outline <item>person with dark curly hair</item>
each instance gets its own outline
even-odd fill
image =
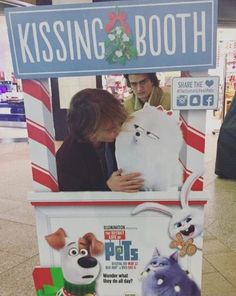
[[[117,169],[114,151],[114,142],[120,130],[122,124],[127,118],[127,113],[119,101],[111,94],[108,91],[100,89],[85,89],[75,94],[71,100],[68,115],[68,119],[69,135],[57,152],[56,156],[59,190],[62,191],[113,191],[134,192],[138,191],[143,185],[143,180],[138,172],[131,173],[126,175],[122,175],[122,169]]]
[[[171,101],[170,94],[165,92],[161,89],[159,85],[159,81],[157,78],[156,73],[144,73],[140,74],[125,74],[124,77],[126,78],[127,84],[131,89],[132,93],[124,102],[124,106],[128,113],[132,113],[139,110],[143,107],[144,103],[147,102],[152,106],[156,106],[161,105],[165,110],[169,110]]]

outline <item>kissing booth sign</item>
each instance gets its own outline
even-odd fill
[[[34,191],[29,193],[29,200],[35,208],[40,264],[33,272],[36,295],[124,296],[185,295],[201,295],[202,244],[203,240],[203,212],[207,197],[203,189],[203,173],[206,109],[216,109],[218,78],[207,76],[207,69],[215,67],[217,4],[216,0],[176,1],[148,1],[113,2],[7,9],[6,13],[14,70],[17,77],[22,79],[34,185]],[[53,77],[131,73],[142,73],[169,70],[187,71],[185,77],[172,79],[172,107],[180,116],[175,116],[173,112],[145,105],[143,109],[134,113],[132,119],[118,137],[116,143],[116,155],[118,166],[126,171],[141,171],[145,181],[143,190],[137,193],[107,192],[58,192],[54,136],[50,91],[47,78]]]

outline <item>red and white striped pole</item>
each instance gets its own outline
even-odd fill
[[[24,100],[26,115],[27,127],[29,140],[31,159],[33,180],[34,182],[34,191],[58,191],[57,173],[55,155],[55,138],[52,109],[48,78],[39,80],[22,80],[22,86],[24,94]]]
[[[189,110],[180,112],[180,117],[182,121],[181,127],[183,132],[184,144],[180,154],[180,160],[183,166],[184,170],[184,177],[183,175],[184,182],[190,174],[196,170],[204,170],[204,162],[205,140],[205,130],[206,110]],[[201,176],[193,185],[192,190],[201,191],[203,190],[203,179]]]
[[[180,160],[184,169],[183,182],[190,174],[196,170],[200,170],[204,171],[204,162],[205,142],[206,118],[207,110],[180,110],[180,118],[182,122],[181,127],[183,132],[184,144],[180,154]],[[208,76],[208,72],[182,72],[180,77],[193,77]],[[192,185],[192,190],[199,191],[203,191],[203,178],[202,176]]]

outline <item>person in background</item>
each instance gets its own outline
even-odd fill
[[[215,174],[222,178],[236,180],[236,119],[235,121],[236,115],[236,90],[228,111],[225,116],[221,125],[217,142],[217,149],[215,167]]]
[[[100,89],[85,89],[78,92],[72,97],[68,113],[69,136],[63,143],[56,153],[56,158],[59,188],[60,191],[113,191],[134,192],[138,191],[143,185],[143,180],[138,172],[122,175],[122,169],[117,170],[114,149],[114,141],[120,130],[121,125],[127,118],[127,113],[119,101],[111,94],[108,91]]]
[[[148,101],[151,106],[156,106],[161,105],[165,110],[169,110],[171,106],[171,101],[169,93],[165,93],[159,86],[159,81],[157,78],[156,73],[145,73],[141,74],[125,74],[124,77],[126,78],[127,84],[131,89],[132,93],[124,102],[124,106],[128,113],[132,113],[139,110],[143,108],[144,103]]]

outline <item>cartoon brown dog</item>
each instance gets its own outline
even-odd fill
[[[50,246],[54,249],[60,251],[62,273],[64,277],[64,287],[57,292],[56,296],[92,296],[96,295],[96,280],[100,272],[100,264],[94,256],[102,254],[104,247],[103,243],[100,241],[98,241],[93,233],[87,233],[76,241],[69,238],[66,234],[63,228],[59,228],[56,232],[45,236],[45,238]]]

